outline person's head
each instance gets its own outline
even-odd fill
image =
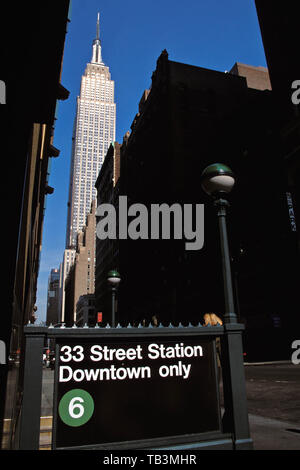
[[[212,312],[208,312],[210,313],[205,313],[203,319],[204,317],[204,324],[205,326],[208,325],[214,326],[218,324],[222,325],[223,323],[221,319],[214,313]]]

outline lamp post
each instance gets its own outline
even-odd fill
[[[234,185],[235,181],[234,175],[231,169],[226,165],[219,163],[215,163],[205,168],[201,176],[201,186],[206,193],[214,198],[214,204],[217,209],[217,213],[219,225],[221,252],[224,287],[225,305],[224,323],[237,323],[237,319],[234,307],[234,302],[229,251],[226,222],[226,211],[229,204],[226,197],[231,191]]]
[[[243,326],[238,324],[236,315],[234,309],[233,293],[230,260],[226,222],[226,211],[229,204],[226,197],[231,191],[235,182],[234,174],[228,166],[220,163],[216,163],[208,166],[202,173],[201,178],[201,184],[203,189],[206,193],[214,198],[214,204],[217,209],[217,213],[219,226],[225,301],[224,328],[224,335],[221,339],[221,358],[223,382],[225,413],[223,417],[223,427],[224,431],[233,430],[236,449],[248,449],[252,448],[252,442],[249,432],[245,378],[243,362],[242,334]]]
[[[112,270],[108,272],[107,280],[109,285],[110,285],[112,294],[112,314],[111,321],[112,327],[115,327],[115,304],[116,292],[119,284],[121,280],[119,273],[115,270]]]

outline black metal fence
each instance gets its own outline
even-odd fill
[[[223,326],[171,326],[132,326],[112,328],[108,326],[58,328],[29,326],[24,329],[26,341],[23,400],[20,430],[20,449],[39,449],[43,363],[42,359],[44,343],[51,339],[55,349],[52,449],[252,449],[252,442],[249,432],[242,345],[243,325],[232,323]]]

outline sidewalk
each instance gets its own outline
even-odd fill
[[[300,450],[300,429],[295,424],[249,414],[249,418],[250,434],[253,441],[254,450]],[[291,431],[296,429],[296,432]]]
[[[300,450],[300,429],[295,426],[295,424],[280,421],[250,414],[249,418],[250,434],[253,441],[254,450]],[[51,450],[51,433],[52,417],[46,417],[41,419],[41,427],[40,450]],[[291,431],[296,429],[296,432]]]
[[[300,366],[293,365],[290,361],[271,361],[269,362],[245,363],[246,384],[249,415],[250,434],[254,443],[254,450],[300,450]]]

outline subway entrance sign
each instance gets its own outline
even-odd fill
[[[52,449],[139,450],[224,449],[237,450],[252,449],[252,441],[249,434],[249,428],[241,337],[243,325],[235,323],[222,326],[170,326],[145,327],[141,325],[112,328],[108,325],[104,327],[25,327],[25,359],[22,419],[20,425],[20,450],[39,449],[42,384],[42,357],[44,344],[49,340],[55,349],[55,362],[53,404]],[[218,357],[216,349],[217,339],[221,346],[221,362]],[[219,394],[220,376],[222,380],[222,401]]]
[[[55,448],[89,447],[96,448],[107,447],[126,442],[136,443],[144,441],[161,439],[221,431],[221,422],[218,386],[218,375],[214,341],[208,338],[183,336],[173,337],[168,336],[162,337],[152,336],[135,338],[80,338],[58,339],[56,344],[55,397]]]

